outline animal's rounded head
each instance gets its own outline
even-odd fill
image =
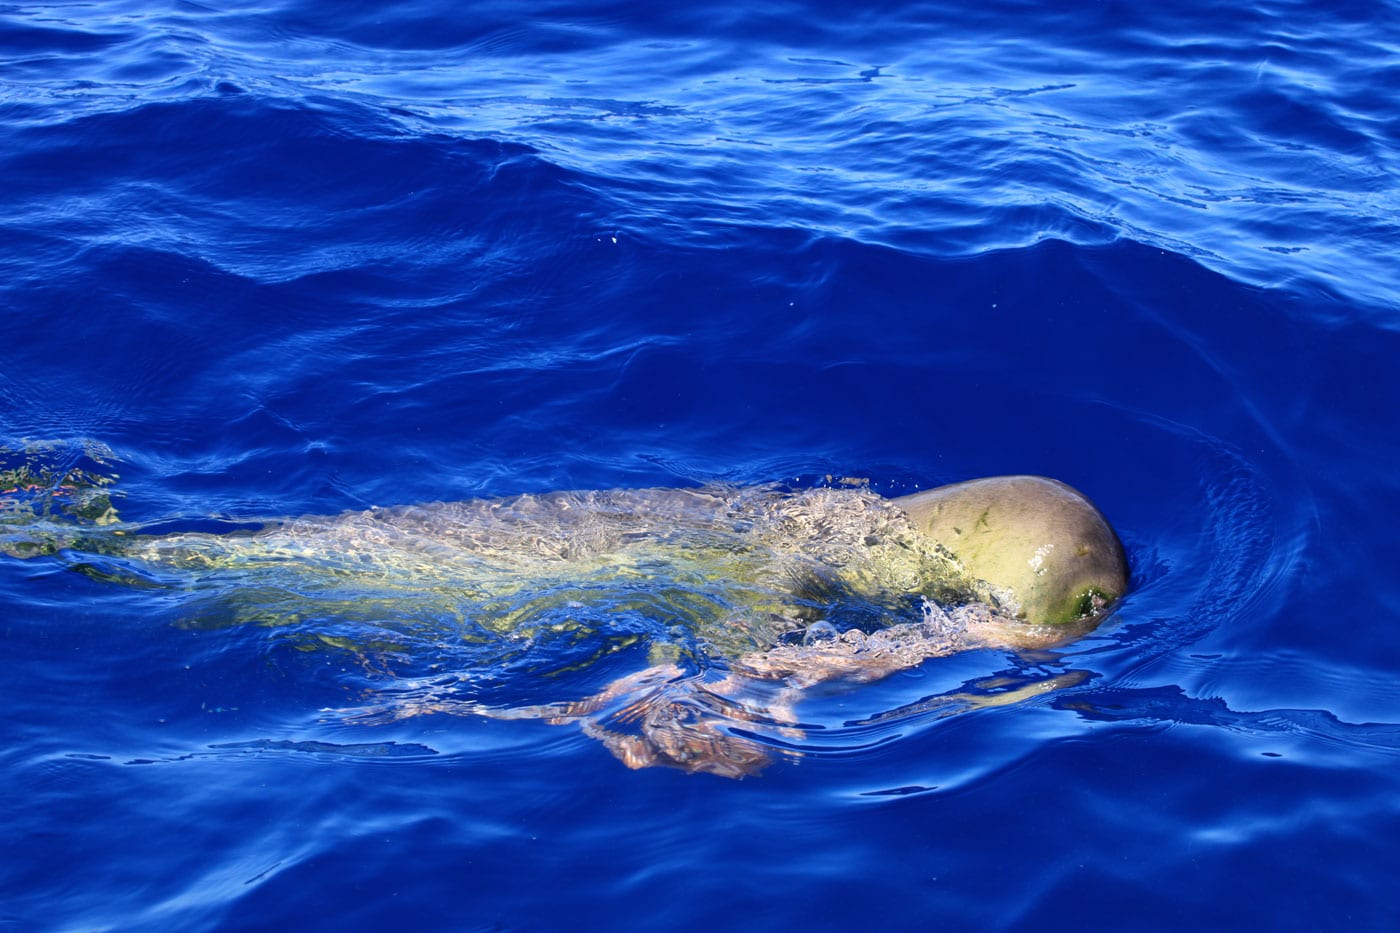
[[[920,529],[949,550],[972,575],[1010,592],[1018,606],[1017,617],[1034,624],[1064,625],[1093,616],[1120,597],[1128,588],[1127,564],[1121,543],[1106,519],[1088,498],[1062,482],[1038,476],[1004,476],[967,481],[895,499]]]

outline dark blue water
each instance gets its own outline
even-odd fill
[[[295,626],[216,624],[185,594],[76,574],[62,557],[1,561],[0,929],[776,929],[856,927],[1384,929],[1394,921],[1392,865],[1400,851],[1400,478],[1400,263],[1400,9],[1389,3],[1118,4],[517,4],[104,2],[0,5],[0,464],[104,465],[123,520],[170,526],[550,490],[864,478],[887,495],[991,473],[1046,473],[1088,492],[1122,534],[1135,589],[1099,631],[1057,652],[968,651],[867,686],[819,691],[802,705],[802,751],[741,782],[658,767],[632,772],[577,729],[449,714],[371,721],[338,714],[425,675],[412,657],[358,650],[350,620],[315,620],[344,637],[311,646]],[[456,670],[443,647],[433,676],[487,677],[521,703],[585,696],[605,675]],[[1045,682],[1015,703],[954,703]]]

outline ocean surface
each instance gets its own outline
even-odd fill
[[[161,576],[77,542],[48,555],[0,558],[0,930],[201,930],[1394,929],[1400,832],[1400,8],[1394,3],[765,3],[132,2],[0,3],[0,465],[9,513],[56,505],[55,528],[96,521],[63,511],[90,481],[132,529],[233,532],[271,518],[568,490],[764,485],[810,491],[856,477],[884,496],[997,473],[1053,475],[1090,495],[1124,539],[1133,589],[1095,632],[1053,651],[965,650],[867,684],[821,685],[796,706],[801,729],[754,731],[772,761],[741,780],[665,767],[630,769],[586,728],[479,710],[571,703],[645,667],[679,627],[645,574],[628,602],[492,655],[460,635],[474,602],[400,589],[319,601],[294,586],[255,608],[238,578]]]

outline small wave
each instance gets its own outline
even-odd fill
[[[362,743],[337,743],[315,740],[282,740],[261,739],[249,741],[211,744],[209,748],[218,751],[273,752],[289,752],[348,759],[366,758],[383,759],[414,759],[438,754],[436,750],[424,745],[413,743],[401,744],[396,742]]]

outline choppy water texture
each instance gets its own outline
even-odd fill
[[[1391,4],[1115,5],[704,5],[454,4],[262,3],[229,11],[194,3],[0,4],[0,443],[7,460],[107,469],[122,520],[167,534],[241,533],[245,521],[584,488],[823,488],[859,476],[884,496],[999,472],[1055,475],[1090,494],[1125,538],[1135,590],[1096,632],[1054,651],[964,650],[869,684],[822,684],[752,735],[772,761],[742,782],[660,768],[628,770],[581,729],[469,714],[474,703],[516,709],[583,699],[662,656],[710,658],[683,617],[687,591],[637,585],[574,628],[545,625],[507,651],[461,636],[476,593],[272,593],[214,573],[192,588],[99,553],[1,561],[0,810],[11,841],[0,861],[0,926],[18,929],[571,928],[1026,927],[1387,928],[1400,819],[1400,634],[1396,402],[1400,395],[1399,11]]]

